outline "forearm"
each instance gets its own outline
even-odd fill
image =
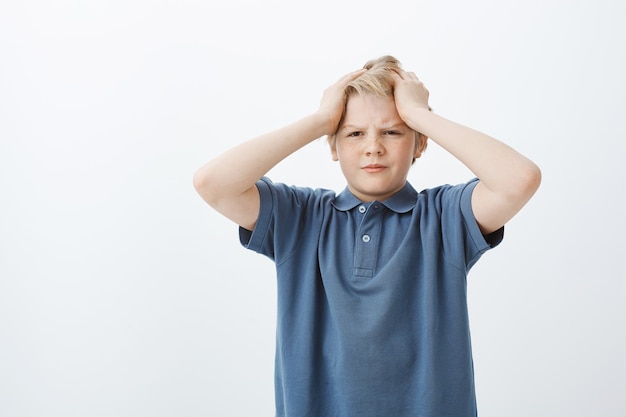
[[[419,109],[414,112],[415,114],[410,124],[416,126],[418,130],[457,158],[473,172],[490,191],[502,196],[507,196],[513,194],[532,194],[536,188],[539,174],[537,166],[531,161],[507,145],[483,133],[444,118],[425,109]],[[528,193],[531,187],[533,192]]]
[[[241,195],[254,186],[257,181],[279,162],[302,147],[327,133],[328,123],[320,114],[314,113],[282,128],[265,134],[234,147],[210,161],[199,169],[194,176],[194,185],[203,198],[210,203],[218,199]]]

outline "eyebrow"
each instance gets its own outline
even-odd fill
[[[395,125],[382,127],[380,130],[386,130],[402,128],[406,126],[406,124],[402,123],[396,123]],[[346,129],[360,130],[364,130],[365,128],[349,124],[347,124],[342,126],[339,130],[342,131]]]

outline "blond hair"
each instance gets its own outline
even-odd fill
[[[346,104],[350,96],[359,95],[373,95],[381,97],[394,97],[394,85],[391,72],[396,72],[402,69],[400,61],[394,57],[389,55],[385,55],[378,58],[367,61],[363,67],[368,70],[351,82],[346,86],[345,90]],[[427,138],[419,132],[416,132],[416,149],[425,147]],[[336,137],[336,132],[327,137],[329,143],[332,149],[335,145]],[[345,115],[345,108],[337,127],[338,128],[342,125]]]
[[[382,97],[393,97],[393,80],[390,71],[401,70],[401,63],[396,58],[386,55],[379,58],[368,61],[362,68],[369,70],[354,80],[346,87],[345,92],[347,97],[357,94],[362,95],[370,94]]]

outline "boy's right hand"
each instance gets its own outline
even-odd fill
[[[366,71],[366,69],[360,69],[344,76],[325,90],[319,107],[318,113],[322,115],[328,122],[326,134],[329,135],[336,133],[345,108],[346,101],[345,90],[349,83],[356,79]]]

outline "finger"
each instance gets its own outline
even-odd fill
[[[419,81],[419,79],[415,73],[413,72],[408,72],[406,73],[410,79],[414,80]]]
[[[393,69],[390,71],[392,79],[396,82],[404,79],[402,76],[401,72],[403,72],[400,70]]]

